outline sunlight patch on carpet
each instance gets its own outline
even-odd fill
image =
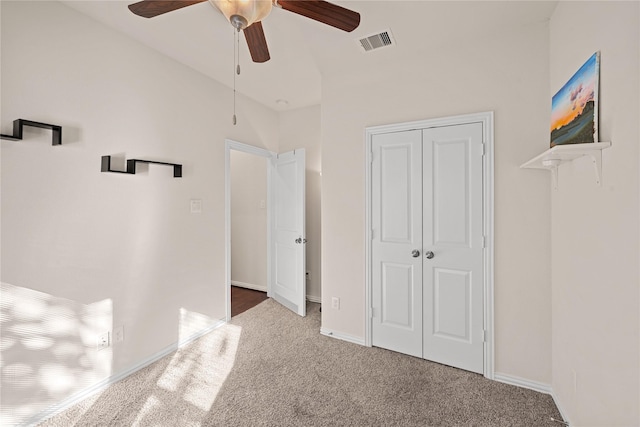
[[[175,417],[175,403],[181,400],[184,405],[192,406],[193,410],[185,411],[192,419],[180,421],[186,425],[198,425],[206,417],[226,379],[233,368],[240,339],[242,328],[235,325],[226,324],[179,350],[172,356],[171,360],[156,382],[156,386],[142,407],[133,425],[149,425],[158,420],[168,420]]]
[[[156,410],[161,407],[162,403],[155,395],[151,395],[146,401],[142,408],[141,408],[137,417],[131,426],[140,426],[144,425],[143,421],[149,416],[151,412]]]

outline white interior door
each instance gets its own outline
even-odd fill
[[[423,134],[424,202],[423,225],[423,244],[425,252],[423,273],[425,318],[424,325],[424,358],[478,373],[483,373],[483,279],[483,227],[482,176],[483,135],[481,122],[470,124],[424,129]]]
[[[300,315],[306,316],[305,257],[305,149],[299,149],[292,152],[280,154],[272,159],[271,170],[272,198],[272,265],[271,272],[272,276],[270,296],[281,304]]]
[[[371,191],[372,257],[372,344],[482,374],[484,368],[483,233],[483,123],[474,123],[372,135]]]
[[[372,166],[372,220],[373,230],[372,253],[372,283],[373,327],[372,341],[374,345],[422,358],[422,259],[420,255],[422,238],[422,134],[420,130],[375,135],[372,142],[373,159]]]

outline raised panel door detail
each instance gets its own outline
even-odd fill
[[[383,263],[382,268],[382,292],[381,321],[383,324],[406,329],[413,329],[415,325],[414,312],[413,308],[415,304],[414,287],[414,279],[413,266],[391,263]]]
[[[434,245],[461,246],[469,247],[469,175],[468,171],[469,153],[469,140],[435,141],[433,145],[433,191]]]
[[[433,293],[434,306],[433,315],[434,335],[442,338],[470,342],[470,325],[471,315],[470,311],[471,287],[470,272],[436,268],[434,271],[434,279]]]
[[[414,173],[411,161],[413,147],[409,144],[381,147],[380,151],[381,175],[380,197],[381,223],[381,241],[399,243],[412,241],[413,222],[412,213],[412,203],[416,203],[412,199],[412,173]]]
[[[276,242],[276,279],[275,284],[277,288],[276,292],[283,295],[286,299],[292,299],[296,297],[297,290],[295,277],[296,269],[295,263],[297,259],[296,247],[290,244],[283,244],[279,242]]]
[[[294,231],[298,228],[296,211],[290,208],[295,205],[297,193],[296,183],[297,177],[297,166],[294,158],[290,161],[283,162],[278,165],[278,173],[276,176],[277,181],[276,204],[276,217],[277,227],[282,230]]]

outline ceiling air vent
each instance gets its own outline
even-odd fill
[[[385,30],[385,31],[362,38],[358,40],[358,44],[362,47],[363,51],[366,52],[389,46],[395,46],[393,36],[390,30]]]

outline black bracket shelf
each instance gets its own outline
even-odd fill
[[[126,170],[124,171],[115,170],[111,169],[111,155],[102,156],[101,167],[101,172],[121,173],[128,174],[136,174],[136,163],[140,163],[155,164],[171,166],[173,167],[173,176],[176,178],[182,177],[182,165],[178,164],[163,162],[139,159],[130,159],[126,161]]]
[[[52,130],[52,145],[62,145],[61,138],[62,128],[61,126],[32,121],[23,119],[18,119],[13,121],[13,135],[0,134],[0,139],[3,139],[17,141],[23,139],[23,127],[26,126],[35,127]]]

